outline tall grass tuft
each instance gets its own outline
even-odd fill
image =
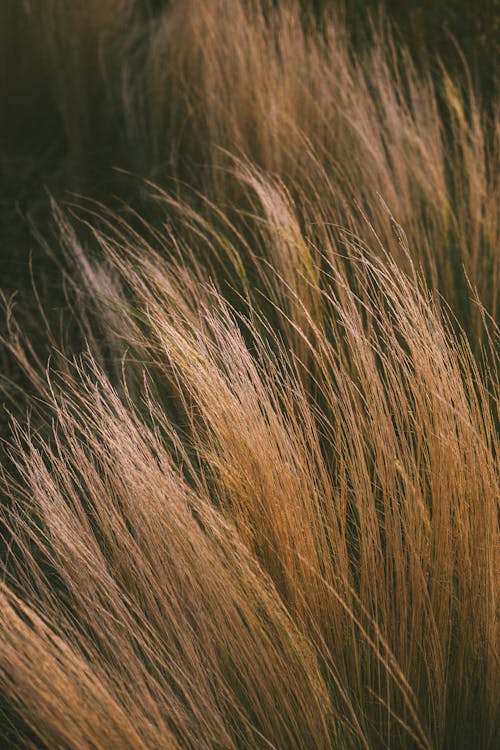
[[[373,30],[371,46],[356,54],[344,25],[333,14],[305,22],[298,3],[208,0],[161,3],[157,9],[127,0],[96,3],[30,2],[3,5],[0,13],[19,24],[20,39],[33,41],[20,88],[3,86],[4,102],[33,91],[39,74],[50,106],[41,116],[74,176],[96,179],[101,198],[111,164],[146,176],[139,208],[81,199],[50,205],[61,237],[56,248],[81,331],[76,357],[59,343],[41,303],[49,363],[18,324],[9,301],[1,343],[28,388],[3,379],[1,388],[10,432],[0,470],[5,548],[0,589],[0,736],[4,746],[48,749],[201,748],[490,750],[499,737],[498,579],[498,387],[497,358],[500,127],[484,111],[472,84],[465,92],[449,74],[419,70],[384,30]],[[16,129],[5,117],[1,136],[14,150]]]

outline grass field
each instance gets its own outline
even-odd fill
[[[0,288],[3,302],[0,332],[2,575],[0,586],[0,747],[87,750],[357,749],[494,750],[500,737],[498,625],[498,302],[500,215],[500,110],[496,95],[497,4],[489,1],[475,21],[459,3],[413,3],[407,19],[387,3],[402,27],[398,32],[381,11],[369,18],[358,4],[303,3],[293,0],[100,0],[4,0],[0,6],[0,43],[5,64],[0,67]],[[458,38],[456,55],[443,46],[448,30]]]

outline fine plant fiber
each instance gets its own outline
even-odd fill
[[[240,750],[383,750],[493,750],[500,736],[498,626],[498,316],[500,111],[495,102],[486,110],[471,82],[456,79],[441,65],[417,66],[384,25],[371,26],[369,46],[356,50],[341,16],[328,9],[317,20],[295,0],[185,0],[179,2],[8,0],[0,8],[0,34],[5,55],[16,56],[16,43],[30,44],[17,81],[1,79],[1,104],[22,99],[24,118],[38,112],[40,126],[31,139],[19,132],[13,115],[0,120],[2,154],[57,160],[57,178],[89,195],[49,201],[58,239],[36,234],[59,266],[76,336],[69,347],[52,322],[49,302],[34,294],[40,322],[36,340],[7,297],[0,345],[17,379],[1,377],[5,422],[0,478],[3,547],[0,593],[0,743],[2,747],[80,750]],[[127,169],[143,180],[132,200],[126,193]]]

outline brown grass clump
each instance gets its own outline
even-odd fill
[[[344,27],[327,15],[320,26],[301,22],[297,4],[211,0],[167,4],[153,15],[129,2],[68,4],[56,1],[26,4],[26,14],[48,11],[31,29],[52,72],[63,48],[54,29],[73,29],[81,43],[48,80],[75,167],[105,152],[112,114],[123,127],[107,158],[156,178],[163,187],[148,187],[150,221],[136,209],[114,211],[92,201],[53,211],[86,345],[72,358],[48,331],[49,366],[17,326],[9,303],[3,346],[29,386],[22,403],[14,383],[2,384],[11,424],[1,475],[6,549],[0,593],[0,736],[5,746],[50,749],[197,748],[488,750],[498,738],[498,381],[496,367],[500,129],[489,126],[472,89],[465,95],[446,73],[439,84],[378,35],[371,48],[355,58]],[[115,53],[134,48],[131,67],[118,76]]]

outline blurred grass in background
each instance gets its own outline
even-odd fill
[[[169,0],[2,0],[0,7],[0,230],[1,234],[0,267],[1,288],[7,296],[16,292],[29,303],[33,274],[43,297],[64,308],[60,282],[50,260],[32,238],[31,223],[46,235],[50,226],[49,194],[67,198],[70,191],[96,197],[109,204],[118,196],[137,205],[141,198],[141,177],[169,186],[177,179],[199,185],[203,170],[195,166],[206,163],[206,152],[193,105],[198,94],[193,88],[185,102],[182,85],[165,72],[163,54],[170,55],[168,26],[162,23],[162,11],[176,4]],[[332,10],[344,19],[356,53],[361,55],[371,47],[371,28],[388,28],[395,33],[396,55],[406,47],[425,71],[431,71],[444,124],[449,124],[449,87],[446,91],[441,63],[450,74],[458,100],[467,106],[471,81],[479,105],[495,119],[500,37],[500,0],[405,0],[302,0],[306,19],[321,19],[323,12]],[[193,62],[191,50],[177,66],[190,77],[190,66],[203,65],[203,55]],[[284,5],[288,0],[262,0],[263,6]],[[114,167],[130,172],[128,178]]]
[[[450,71],[461,76],[465,75],[464,60],[469,68],[476,86],[487,100],[495,93],[498,80],[498,67],[500,56],[500,0],[479,0],[475,3],[468,0],[384,0],[339,0],[312,0],[317,12],[327,7],[342,7],[350,29],[359,43],[363,40],[366,30],[366,21],[369,14],[375,19],[384,13],[399,31],[401,38],[418,59],[439,58]]]
[[[124,123],[117,120],[109,82],[124,76],[140,57],[141,31],[147,18],[152,31],[160,22],[159,12],[172,4],[172,0],[109,0],[102,2],[55,0],[3,0],[0,6],[0,100],[2,111],[0,119],[0,156],[2,163],[18,155],[36,155],[42,167],[53,154],[69,151],[79,166],[80,177],[83,165],[89,174],[95,165],[101,172],[112,164],[134,169],[138,164],[122,163]],[[355,47],[361,50],[370,44],[371,27],[389,26],[401,44],[408,48],[415,60],[436,71],[438,83],[441,63],[460,84],[471,77],[475,90],[486,105],[493,106],[497,89],[500,52],[500,0],[404,0],[304,0],[303,5],[306,16],[320,18],[324,11],[334,11],[345,21]],[[124,18],[128,13],[129,27],[127,42],[123,45]],[[263,4],[278,5],[281,0],[263,0]],[[73,88],[75,99],[68,99],[67,92]],[[57,49],[45,43],[57,41]],[[120,29],[114,23],[119,17]]]

